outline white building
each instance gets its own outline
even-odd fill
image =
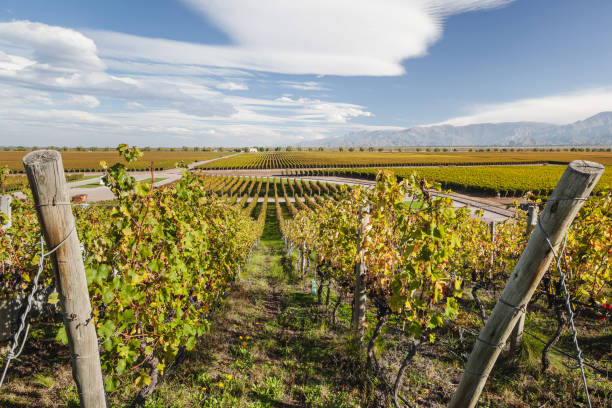
[[[257,148],[252,147],[247,151],[252,152],[256,152],[258,151]]]

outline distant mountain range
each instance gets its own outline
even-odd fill
[[[419,126],[397,131],[364,131],[352,132],[340,137],[333,137],[302,143],[306,146],[338,147],[343,146],[349,147],[368,146],[381,147],[404,146],[557,146],[612,146],[612,112],[601,112],[589,118],[566,125],[558,125],[536,122],[518,122],[473,124],[464,126],[443,125]]]

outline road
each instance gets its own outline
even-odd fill
[[[432,194],[438,196],[449,196],[453,201],[454,208],[461,208],[465,207],[469,208],[473,216],[477,210],[483,210],[483,214],[482,219],[487,222],[495,221],[496,222],[501,222],[515,215],[514,210],[508,209],[499,204],[485,198],[469,196],[464,194],[456,193],[442,193],[431,191]],[[366,180],[354,178],[347,178],[331,176],[311,176],[307,177],[298,177],[305,180],[328,182],[353,185],[373,186],[376,182],[372,180]]]
[[[67,183],[69,184],[71,196],[83,194],[87,194],[87,198],[86,202],[94,202],[112,200],[114,197],[113,193],[106,186],[94,187],[82,187],[82,186],[95,183],[99,181],[103,174],[102,171],[98,173],[88,173],[85,175],[96,175],[100,177]],[[154,187],[158,187],[179,180],[182,176],[183,169],[179,168],[167,169],[169,170],[158,171],[154,173],[155,179],[165,179],[154,183]],[[217,160],[224,159],[238,155],[239,153],[233,154],[207,160],[192,163],[188,165],[188,169],[192,170],[197,166],[212,162]],[[137,181],[145,180],[151,177],[150,171],[129,172]]]

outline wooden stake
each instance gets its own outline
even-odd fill
[[[532,296],[553,258],[553,254],[546,240],[546,235],[542,230],[546,231],[555,250],[557,252],[570,225],[604,171],[604,167],[597,163],[579,160],[571,162],[566,169],[554,192],[550,197],[540,217],[541,228],[535,228],[523,253],[520,258],[484,328],[480,332],[469,359],[459,385],[449,405],[450,408],[472,408],[476,405],[490,373],[507,339],[522,313]]]
[[[0,213],[4,214],[7,218],[7,223],[1,226],[2,230],[6,231],[7,230],[11,227],[12,223],[11,212],[11,208],[12,196],[10,195],[0,195]]]
[[[525,235],[529,235],[530,234],[533,227],[537,224],[538,210],[533,204],[528,207],[527,218]]]
[[[69,192],[66,182],[60,153],[52,150],[40,150],[29,153],[22,159],[32,192],[42,232],[49,250],[64,242],[51,256],[55,272],[63,318],[71,352],[73,377],[76,383],[82,408],[105,408],[106,404],[95,324],[92,318],[85,273],[78,237],[75,229],[75,220],[71,209]]]
[[[357,249],[360,261],[355,264],[355,282],[353,304],[351,328],[356,342],[359,346],[363,342],[366,305],[366,289],[365,284],[366,266],[364,260],[364,250],[361,248],[365,229],[369,221],[369,207],[359,209],[359,231],[357,245]]]
[[[526,313],[521,313],[518,321],[511,333],[510,338],[510,345],[509,356],[518,356],[520,353],[522,345],[522,339],[524,328],[525,321],[525,317]],[[528,207],[525,235],[529,235],[531,233],[532,229],[537,223],[538,210],[533,204]]]

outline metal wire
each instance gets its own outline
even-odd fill
[[[44,241],[42,233],[40,239],[41,255],[39,259],[38,270],[34,278],[32,288],[27,298],[26,306],[20,317],[20,324],[13,338],[12,344],[7,355],[7,359],[0,379],[0,388],[2,385],[11,361],[19,357],[23,350],[30,327],[29,323],[26,324],[27,317],[31,309],[34,296],[37,290],[39,278],[43,270],[44,264],[44,259],[52,254],[65,243],[75,230],[74,226],[64,239],[60,243],[47,253],[44,252]],[[25,328],[25,332],[20,344],[20,337]],[[19,351],[16,353],[14,352],[19,345]]]
[[[114,207],[118,206],[118,204],[114,204],[94,203],[71,203],[61,202],[59,203],[52,203],[40,204],[36,205],[36,207],[61,206],[82,207]]]
[[[568,314],[573,336],[573,342],[577,353],[576,358],[578,362],[578,368],[580,369],[587,401],[589,408],[592,408],[584,366],[581,349],[580,349],[577,337],[577,330],[574,321],[574,315],[570,300],[570,295],[565,282],[566,276],[561,267],[561,258],[563,255],[566,247],[567,239],[567,233],[565,236],[561,250],[557,255],[548,234],[541,224],[541,219],[538,217],[538,226],[543,233],[555,259],[556,268],[561,278],[560,284],[565,294],[565,304]]]

